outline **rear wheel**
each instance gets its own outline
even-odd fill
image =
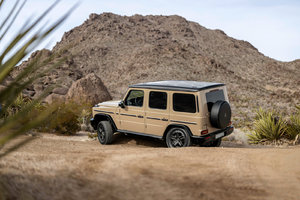
[[[170,148],[182,147],[186,147],[190,145],[191,141],[190,137],[188,133],[185,129],[181,128],[173,128],[167,133],[166,138],[166,145]]]
[[[111,125],[109,121],[100,121],[98,124],[97,129],[97,133],[98,139],[101,144],[110,144],[112,142],[113,130]]]

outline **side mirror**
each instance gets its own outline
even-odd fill
[[[123,100],[121,101],[120,101],[118,105],[120,106],[118,107],[125,108],[125,105]]]

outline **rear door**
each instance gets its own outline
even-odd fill
[[[200,116],[199,111],[199,107],[197,106],[198,98],[196,94],[197,93],[180,92],[175,91],[171,93],[171,99],[170,120],[170,124],[178,124],[188,126],[191,131],[193,135],[199,135]]]
[[[163,136],[163,134],[165,130],[169,123],[169,105],[168,101],[169,101],[168,93],[163,91],[159,91],[151,90],[149,92],[149,97],[148,102],[145,108],[146,116],[145,120],[146,126],[146,133],[159,136]]]

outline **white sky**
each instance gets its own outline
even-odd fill
[[[60,41],[63,33],[83,23],[88,17],[90,13],[95,13],[110,12],[122,15],[129,15],[139,14],[146,15],[150,14],[157,15],[171,15],[176,14],[184,17],[188,20],[197,22],[201,25],[211,29],[221,29],[228,35],[235,38],[248,41],[256,47],[262,53],[272,58],[283,61],[291,61],[296,59],[300,59],[300,0],[202,0],[106,0],[81,0],[79,6],[66,21],[51,37],[47,42],[49,48],[53,47],[57,41]],[[37,16],[51,4],[54,0],[28,0],[28,1],[10,32],[16,34],[21,25],[32,15]],[[53,22],[69,8],[77,2],[73,0],[62,0],[48,17],[48,21]],[[13,0],[6,0],[4,6],[0,11],[0,24],[4,16],[15,1]],[[0,51],[5,45],[11,38],[12,33],[1,41]]]

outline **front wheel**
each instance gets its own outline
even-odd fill
[[[167,133],[166,138],[166,145],[170,148],[182,147],[186,147],[190,145],[191,141],[190,137],[188,133],[185,129],[181,128],[173,128]]]
[[[98,139],[101,144],[110,144],[112,142],[113,130],[111,125],[109,121],[100,121],[97,127],[97,133]]]

